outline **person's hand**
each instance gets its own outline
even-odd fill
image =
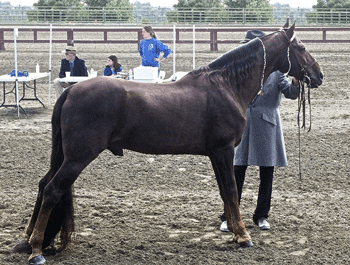
[[[161,62],[165,59],[167,58],[163,57],[161,58],[154,58],[155,61]]]
[[[299,84],[298,79],[297,79],[294,77],[293,76],[292,82],[293,86],[298,86]]]

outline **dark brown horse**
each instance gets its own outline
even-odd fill
[[[224,205],[229,230],[234,233],[236,242],[244,247],[253,245],[247,232],[240,213],[233,167],[234,147],[238,145],[246,125],[246,112],[250,103],[260,90],[263,83],[273,71],[280,70],[301,80],[307,77],[313,87],[321,85],[323,76],[318,64],[294,34],[294,24],[290,29],[286,24],[284,29],[266,36],[261,39],[256,39],[225,54],[205,67],[192,71],[178,81],[170,84],[148,84],[103,77],[99,77],[75,84],[66,90],[58,100],[54,108],[52,119],[52,150],[50,170],[40,182],[36,205],[26,232],[26,239],[21,246],[30,245],[32,252],[30,259],[30,264],[43,264],[45,260],[41,252],[52,243],[55,235],[61,233],[61,250],[66,247],[74,228],[72,196],[72,185],[84,168],[106,149],[119,156],[123,155],[123,148],[149,154],[191,154],[208,156],[212,163]]]

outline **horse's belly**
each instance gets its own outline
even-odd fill
[[[165,135],[159,134],[150,136],[145,134],[135,138],[135,136],[124,141],[121,148],[148,154],[196,154],[205,155],[205,144],[201,137],[195,138],[197,139],[191,137],[186,139],[185,137],[170,137],[173,135]]]

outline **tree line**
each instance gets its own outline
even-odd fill
[[[312,23],[321,22],[325,24],[348,24],[350,21],[350,0],[317,0],[317,4],[313,6],[314,10],[306,14],[307,19],[308,23]]]
[[[273,21],[273,7],[268,0],[178,0],[171,10],[167,11],[165,15],[168,23],[207,23],[211,22],[252,23],[256,22],[261,23],[268,23]],[[27,11],[28,21],[47,22],[111,22],[130,23],[134,22],[134,5],[127,0],[40,0],[32,6],[34,6],[33,10]],[[306,15],[308,23],[313,23],[319,21],[326,23],[331,23],[334,21],[346,23],[349,19],[347,13],[350,9],[350,0],[318,0],[316,5],[313,6],[313,11]]]

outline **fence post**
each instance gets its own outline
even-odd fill
[[[326,41],[326,30],[323,30],[323,41]]]
[[[180,43],[180,29],[176,29],[176,43]]]
[[[139,49],[139,44],[142,39],[143,39],[142,34],[142,29],[140,29],[137,31],[138,35],[138,47]]]
[[[34,33],[34,38],[33,43],[37,43],[37,32],[35,29],[33,33]]]
[[[0,31],[0,51],[5,51],[6,50],[4,44],[4,31]]]
[[[107,38],[108,34],[107,36],[107,31],[104,31],[104,40],[107,44]]]
[[[217,31],[215,29],[211,29],[210,32],[210,50],[213,51],[218,51],[217,38]]]
[[[72,29],[68,29],[67,32],[67,45],[72,46],[74,46],[74,40],[73,31]]]

